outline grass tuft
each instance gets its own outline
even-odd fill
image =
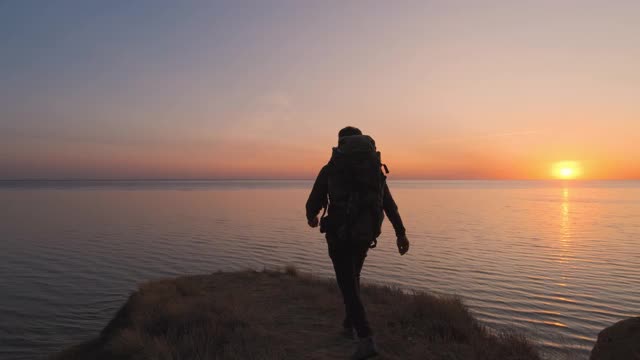
[[[290,276],[297,277],[299,274],[298,269],[293,265],[289,264],[285,266],[284,270],[285,274],[289,275]]]

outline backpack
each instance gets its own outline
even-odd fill
[[[340,138],[338,147],[333,148],[330,164],[332,169],[329,175],[328,189],[332,215],[331,224],[340,223],[346,232],[353,234],[358,231],[371,241],[370,247],[375,247],[376,239],[381,234],[381,226],[384,219],[383,200],[386,182],[386,177],[382,170],[383,166],[386,174],[389,170],[381,161],[380,152],[376,150],[375,142],[371,137],[364,135],[354,135]]]

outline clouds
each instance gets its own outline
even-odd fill
[[[261,138],[265,139],[270,138],[285,137],[292,131],[288,129],[293,125],[294,108],[291,96],[284,92],[280,91],[274,91],[260,95],[253,99],[249,99],[245,105],[240,109],[239,113],[231,115],[235,118],[226,130],[227,134],[232,137],[250,139]]]

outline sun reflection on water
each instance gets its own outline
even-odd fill
[[[569,189],[566,185],[562,190],[561,207],[560,232],[560,240],[559,263],[562,263],[564,268],[567,270],[572,267],[571,263],[573,259],[572,238],[571,218],[570,199],[570,193]],[[567,283],[571,282],[564,272],[558,280],[562,288],[568,288]]]
[[[570,221],[570,213],[569,192],[569,188],[564,186],[562,194],[561,213],[562,218],[561,219],[561,242],[565,243],[570,240],[571,236]]]

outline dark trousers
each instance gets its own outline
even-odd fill
[[[327,238],[329,249],[329,254],[332,261],[335,272],[338,285],[342,294],[345,307],[346,316],[343,326],[348,327],[353,327],[356,331],[357,335],[361,338],[373,335],[360,297],[360,275],[369,247],[367,242],[343,241],[347,239],[337,239],[328,234]]]

